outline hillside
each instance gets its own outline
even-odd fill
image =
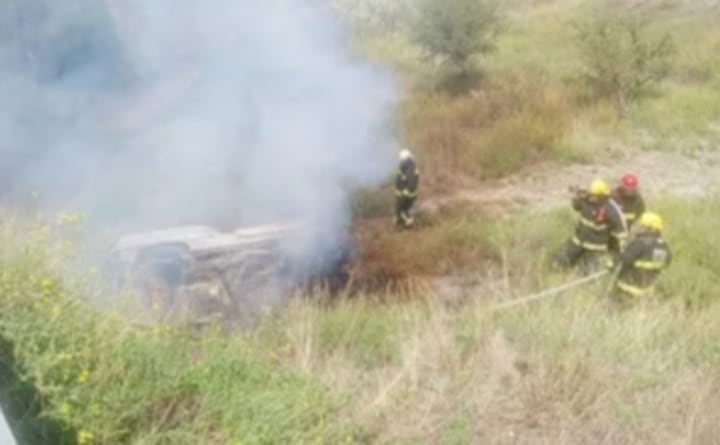
[[[620,110],[611,98],[587,98],[572,23],[591,18],[596,2],[589,0],[504,1],[502,5],[503,26],[492,50],[476,58],[481,75],[462,94],[444,89],[442,64],[422,52],[405,17],[411,1],[338,1],[339,9],[354,27],[357,53],[394,70],[404,87],[397,119],[402,141],[416,152],[423,176],[417,229],[405,232],[391,230],[392,191],[386,188],[362,190],[355,199],[354,229],[362,250],[356,276],[370,286],[361,294],[328,302],[327,295],[292,299],[284,310],[264,316],[252,330],[232,331],[220,324],[201,329],[172,325],[143,326],[89,302],[106,300],[95,271],[75,268],[85,232],[77,219],[4,213],[0,221],[0,389],[3,410],[11,419],[20,445],[163,444],[267,445],[271,444],[612,445],[710,445],[720,443],[720,275],[720,233],[716,229],[720,207],[720,26],[720,7],[701,1],[609,2],[622,13],[641,12],[649,21],[649,36],[671,35],[676,48],[667,75]],[[550,269],[546,260],[566,238],[576,219],[567,206],[567,186],[584,184],[597,175],[613,180],[630,169],[638,173],[650,207],[666,217],[667,237],[677,258],[661,278],[656,296],[619,312],[603,299],[608,282],[600,281],[553,298],[498,311],[492,306],[567,282],[574,275]]]

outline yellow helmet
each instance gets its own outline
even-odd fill
[[[641,227],[642,227],[660,232],[663,230],[664,226],[662,218],[658,214],[651,212],[644,212],[640,219],[640,223]]]
[[[589,191],[589,195],[604,196],[609,196],[611,192],[609,186],[607,182],[601,179],[596,179],[590,184]]]

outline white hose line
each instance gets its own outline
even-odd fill
[[[520,305],[537,300],[555,296],[565,291],[599,279],[607,275],[610,271],[605,270],[590,275],[564,284],[560,286],[543,291],[526,297],[497,304],[485,309],[490,312],[501,310]]]

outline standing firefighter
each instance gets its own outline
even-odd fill
[[[396,211],[395,222],[396,226],[406,228],[412,227],[414,220],[411,211],[416,199],[419,182],[419,173],[412,153],[409,150],[405,149],[400,152],[399,157],[400,162],[396,176],[395,186],[396,200]]]
[[[621,177],[619,186],[613,191],[612,198],[622,209],[628,228],[631,228],[636,221],[645,212],[645,204],[642,196],[639,190],[639,184],[636,175],[629,173]]]
[[[628,245],[626,249],[615,262],[613,266],[617,271],[618,275],[611,294],[613,299],[620,304],[624,304],[646,295],[652,291],[655,283],[662,270],[668,267],[672,260],[671,250],[666,242],[662,237],[663,222],[659,214],[648,212],[642,215],[639,221],[640,230],[638,234]]]
[[[572,200],[572,208],[579,213],[579,219],[573,236],[556,258],[556,262],[562,266],[571,267],[581,263],[586,274],[600,266],[599,256],[604,254],[610,249],[614,256],[619,254],[622,250],[627,237],[627,227],[622,213],[618,206],[610,198],[610,188],[604,180],[594,180],[587,191],[574,189],[575,195]]]

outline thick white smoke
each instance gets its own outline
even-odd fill
[[[389,130],[395,89],[387,73],[352,56],[334,16],[305,0],[5,0],[0,8],[2,31],[0,38],[0,172],[3,192],[10,199],[26,198],[36,191],[42,203],[69,206],[88,213],[90,225],[139,229],[191,223],[236,225],[298,219],[310,226],[319,254],[334,243],[348,219],[348,193],[355,187],[376,184],[386,176],[393,163]]]

